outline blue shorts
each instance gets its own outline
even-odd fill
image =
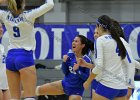
[[[97,87],[99,82],[98,81],[97,82],[95,78],[92,82],[91,87],[93,90],[96,90]]]
[[[69,96],[74,95],[80,95],[82,97],[84,91],[84,87],[79,88],[81,87],[70,87],[66,86],[66,85],[65,81],[62,81],[63,91],[64,89],[65,94]]]
[[[97,87],[95,91],[96,93],[107,98],[112,100],[113,99],[116,97],[122,97],[127,95],[127,89],[115,89],[107,87],[103,85],[99,82]]]
[[[6,59],[6,68],[9,70],[14,71],[18,71],[23,68],[31,66],[35,64],[34,62],[33,55],[33,51],[29,51],[22,49],[11,49],[10,51],[9,49]]]

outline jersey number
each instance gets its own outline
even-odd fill
[[[77,74],[75,73],[77,72],[73,71],[73,67],[69,66],[69,71],[74,74]]]
[[[126,52],[126,56],[129,62],[130,64],[131,62],[131,60],[127,51]],[[119,57],[120,55],[120,54],[118,46],[116,48],[116,54],[117,52]]]
[[[14,37],[20,37],[20,31],[18,27],[14,26],[13,28],[14,34],[13,33]]]
[[[2,57],[2,63],[5,63],[6,57],[4,54]]]
[[[120,54],[118,46],[116,48],[116,52],[118,55],[119,57],[120,55]]]

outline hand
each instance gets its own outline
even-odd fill
[[[79,64],[77,64],[75,63],[73,67],[73,69],[75,72],[78,68],[79,70]]]
[[[77,62],[79,65],[79,66],[84,67],[88,66],[86,65],[86,61],[82,58],[79,58]]]
[[[66,56],[65,54],[63,57],[63,62],[66,62],[68,58],[67,54]]]
[[[84,88],[87,89],[88,89],[89,85],[90,87],[90,82],[89,84],[86,80],[83,85]]]

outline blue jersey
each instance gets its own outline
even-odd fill
[[[64,77],[63,82],[65,82],[68,87],[83,87],[83,84],[87,79],[90,73],[90,69],[83,67],[79,67],[79,69],[75,71],[73,69],[74,64],[77,63],[76,58],[74,53],[68,53],[69,58],[68,59],[66,62],[63,62],[62,67],[62,69],[65,75],[65,79]],[[86,55],[84,55],[83,58],[86,62],[91,63],[91,59]]]

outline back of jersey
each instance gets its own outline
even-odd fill
[[[96,42],[95,55],[95,65],[102,70],[102,76],[100,80],[100,82],[106,86],[113,88],[120,89],[125,89],[127,87],[126,84],[125,77],[122,67],[123,66],[122,63],[121,56],[119,54],[117,44],[115,40],[110,36],[112,35],[104,35],[100,37],[99,37]]]
[[[27,11],[22,12],[22,13],[17,16],[15,16],[9,11],[0,10],[0,18],[4,23],[8,32],[9,36],[9,40],[10,44],[9,49],[17,48],[21,48],[27,50],[34,50],[36,45],[35,37],[34,26],[35,19],[41,16],[53,8],[54,5],[53,0],[47,0],[47,2],[39,7],[38,8]]]
[[[10,12],[11,11],[7,12],[7,14],[5,18],[4,23],[9,34],[9,40],[10,44],[9,49],[18,48],[23,48],[27,50],[34,50],[35,48],[36,43],[35,42],[34,26],[34,23],[26,17],[28,14],[28,12],[24,12],[18,16],[16,17],[13,16]]]

